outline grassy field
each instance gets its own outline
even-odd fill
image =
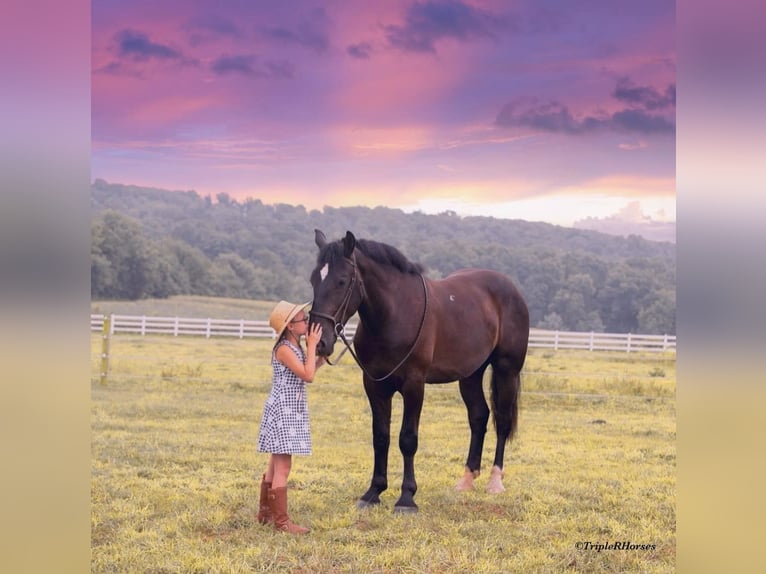
[[[147,299],[132,301],[91,301],[91,313],[113,314],[182,317],[193,318],[237,319],[254,320],[268,320],[269,313],[277,301],[265,301],[186,295],[181,295],[162,299]]]
[[[270,386],[270,341],[117,335],[112,338],[110,373],[107,385],[98,384],[100,336],[92,336],[92,573],[379,572],[673,572],[675,567],[676,373],[675,355],[531,351],[523,378],[519,433],[507,452],[504,495],[484,493],[494,446],[494,430],[489,430],[477,491],[459,494],[452,489],[462,472],[469,436],[466,415],[455,384],[427,387],[416,463],[419,515],[401,516],[392,514],[401,479],[401,456],[394,445],[390,454],[389,485],[380,508],[358,512],[354,502],[368,488],[372,462],[369,410],[358,370],[347,354],[339,366],[322,368],[309,391],[314,455],[295,458],[290,479],[290,512],[295,521],[313,528],[304,538],[279,534],[257,523],[258,481],[268,456],[254,452],[261,410]],[[396,396],[393,423],[397,434],[402,404]],[[618,542],[646,548],[608,549],[598,546]]]

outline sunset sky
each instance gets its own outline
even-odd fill
[[[258,1],[128,0],[92,3],[92,177],[128,184],[261,199],[265,203],[291,203],[320,209],[324,206],[380,205],[435,214],[449,209],[463,215],[488,215],[569,225],[586,217],[600,218],[638,211],[654,221],[675,221],[675,2],[664,0],[619,3],[612,0],[489,0],[273,2]]]

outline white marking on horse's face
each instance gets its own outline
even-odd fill
[[[329,268],[329,264],[327,262],[320,270],[320,275],[321,281],[325,281],[324,280],[327,276]]]

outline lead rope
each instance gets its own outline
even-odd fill
[[[336,331],[350,353],[364,373],[374,382],[380,382],[388,378],[396,372],[407,360],[413,352],[417,344],[422,333],[427,313],[428,305],[428,292],[424,276],[421,273],[420,277],[423,285],[424,295],[424,310],[416,338],[408,352],[404,357],[389,373],[382,377],[378,378],[373,377],[362,364],[352,348],[345,335],[344,330],[344,326],[339,323],[336,326]],[[345,351],[345,350],[335,359],[336,363]]]

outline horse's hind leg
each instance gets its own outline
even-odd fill
[[[486,430],[490,412],[484,393],[482,385],[483,375],[487,366],[483,366],[473,374],[459,381],[460,394],[466,406],[471,436],[464,474],[455,487],[459,491],[465,491],[474,489],[473,480],[480,474],[481,458]]]
[[[487,487],[487,491],[491,493],[499,493],[505,490],[502,481],[503,476],[504,454],[506,443],[512,439],[516,429],[518,416],[518,401],[520,390],[520,374],[510,361],[501,359],[492,364],[492,373],[491,390],[497,441],[493,466]]]

